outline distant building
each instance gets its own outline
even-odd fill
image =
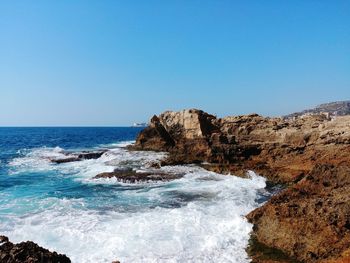
[[[294,113],[284,116],[282,117],[287,119],[291,118],[295,118],[308,116],[313,115],[324,115],[327,119],[338,116],[350,115],[350,101],[340,101],[336,102],[326,103],[316,106],[316,107],[312,109],[308,109],[303,111]]]

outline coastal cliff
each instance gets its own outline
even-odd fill
[[[210,170],[222,173],[227,173],[244,176],[247,170],[253,170],[275,183],[282,183],[289,186],[261,207],[248,215],[248,220],[254,224],[253,234],[259,242],[282,251],[300,261],[308,262],[346,258],[350,248],[350,203],[348,196],[350,169],[350,116],[332,116],[323,113],[298,116],[293,118],[267,118],[256,114],[218,118],[200,110],[193,109],[177,112],[168,111],[152,118],[149,126],[140,133],[132,149],[142,150],[165,151],[169,152],[168,158],[163,161],[161,165],[176,164],[197,163]]]

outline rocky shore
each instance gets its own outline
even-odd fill
[[[350,116],[342,116],[332,117],[326,113],[304,115],[291,118],[267,118],[256,114],[219,118],[199,110],[192,109],[178,112],[169,111],[152,117],[149,126],[140,133],[134,146],[130,147],[131,150],[169,151],[168,158],[163,161],[162,165],[174,164],[197,163],[210,170],[222,173],[244,176],[247,170],[253,170],[274,183],[283,183],[288,187],[270,200],[263,206],[246,216],[254,226],[252,235],[256,240],[264,245],[281,251],[285,254],[301,262],[349,262],[350,248],[350,202],[348,193],[350,180]]]
[[[5,263],[44,263],[42,262],[49,263],[70,263],[71,261],[67,256],[59,254],[55,252],[51,252],[48,250],[39,246],[31,241],[23,242],[16,244],[12,244],[6,236],[0,236],[0,262]]]

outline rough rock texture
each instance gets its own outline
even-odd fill
[[[247,217],[254,225],[254,231],[256,236],[259,241],[272,247],[287,251],[289,255],[294,257],[301,261],[308,262],[339,257],[349,255],[350,249],[350,166],[316,165],[312,171],[299,182],[275,196],[266,204],[252,212]]]
[[[71,263],[70,259],[64,255],[58,254],[55,252],[50,252],[49,250],[45,249],[30,241],[18,243],[19,244],[14,244],[9,241],[7,237],[3,236],[0,236],[0,262],[3,263],[44,263],[42,262],[49,263]]]
[[[178,112],[166,112],[151,119],[150,126],[140,133],[133,149],[146,150],[166,151],[170,153],[169,158],[162,164],[200,163],[208,162],[205,167],[214,171],[226,173],[245,174],[246,169],[252,169],[274,181],[285,183],[297,181],[313,168],[316,163],[326,163],[339,164],[350,160],[349,152],[350,148],[350,116],[344,116],[330,119],[325,115],[306,116],[289,120],[278,118],[266,118],[255,114],[240,116],[227,117],[219,119],[214,116],[199,110],[192,109]]]
[[[101,173],[95,176],[94,179],[105,178],[116,178],[121,181],[127,183],[145,182],[152,181],[167,181],[177,179],[184,175],[180,174],[176,174],[166,173],[158,171],[138,172],[132,169],[116,169],[112,172],[107,172]]]
[[[205,168],[222,173],[231,173],[242,176],[249,168],[277,183],[287,183],[290,187],[270,200],[261,208],[251,213],[248,218],[254,225],[254,234],[257,241],[280,251],[303,262],[350,262],[350,167],[350,116],[340,116],[330,118],[328,114],[309,115],[292,118],[266,118],[256,114],[218,118],[199,110],[192,109],[179,112],[166,112],[151,119],[150,126],[140,133],[132,149],[146,150],[169,151],[169,157],[161,164],[201,163]]]

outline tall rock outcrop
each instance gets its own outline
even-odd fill
[[[219,130],[215,123],[216,119],[215,116],[206,113],[200,110],[192,109],[175,112],[167,111],[158,116],[153,116],[150,121],[150,125],[139,134],[134,149],[148,150],[165,151],[171,152],[171,158],[167,161],[174,163],[188,163],[201,162],[210,156],[210,150],[209,139],[212,133]]]

